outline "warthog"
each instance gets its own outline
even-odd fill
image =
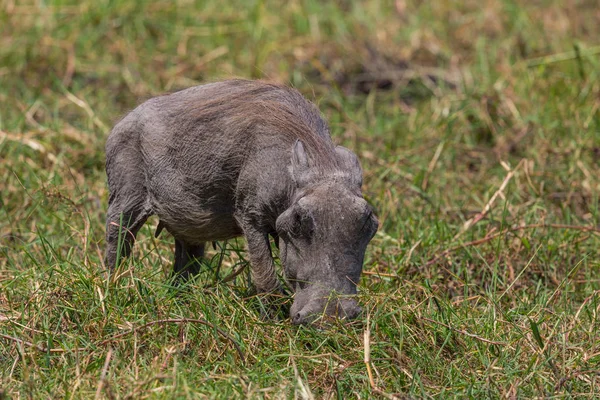
[[[271,252],[269,235],[275,238],[286,277],[296,294],[290,313],[294,324],[310,323],[319,313],[350,319],[359,315],[360,308],[353,297],[361,272],[366,247],[377,230],[378,222],[371,208],[361,194],[362,171],[356,155],[344,147],[333,145],[328,127],[315,106],[294,89],[260,81],[230,80],[195,87],[150,99],[125,116],[113,129],[106,143],[106,168],[110,193],[106,230],[106,264],[113,268],[121,257],[129,256],[136,234],[150,215],[157,215],[160,221],[156,232],[166,228],[175,238],[174,274],[183,279],[198,273],[206,241],[224,240],[243,235],[247,241],[253,282],[259,292],[276,292],[280,290]]]

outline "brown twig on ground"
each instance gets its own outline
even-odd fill
[[[451,248],[444,251],[427,262],[424,266],[430,266],[449,254],[461,249],[482,244],[490,241],[505,234],[528,229],[544,228],[549,229],[560,229],[579,230],[585,232],[592,232],[600,235],[600,229],[589,226],[583,226],[559,224],[532,224],[530,225],[525,225],[512,228],[508,228],[494,234],[488,235],[482,238],[465,243]]]
[[[217,286],[217,284],[222,284],[227,283],[233,280],[240,274],[248,267],[248,263],[243,263],[241,267],[240,267],[236,270],[232,272],[224,278],[220,280],[210,284],[204,286],[203,288],[206,289],[211,288]]]
[[[73,350],[86,350],[82,348],[76,349],[49,348],[42,345],[37,344],[15,337],[0,333],[0,337],[5,339],[10,340],[23,345],[45,353],[62,353],[67,352]]]
[[[465,222],[461,231],[453,238],[456,239],[463,234],[469,229],[483,219],[489,212],[498,196],[503,195],[504,190],[518,169],[523,165],[526,160],[522,159],[514,169],[510,169],[508,165],[504,163],[501,164],[508,172],[502,183],[496,192],[492,196],[489,200],[484,207],[481,212]]]
[[[505,345],[508,343],[496,341],[490,340],[468,332],[463,330],[458,329],[451,326],[442,322],[438,321],[425,317],[418,317],[426,321],[440,325],[446,327],[446,328],[461,334],[489,344],[500,345]]]
[[[234,338],[224,331],[218,328],[209,322],[203,319],[181,318],[175,319],[165,319],[153,321],[144,324],[138,327],[134,327],[126,331],[119,334],[113,336],[100,342],[100,345],[104,345],[112,341],[127,335],[149,327],[155,325],[159,324],[174,323],[196,323],[204,325],[214,329],[222,336],[231,342],[235,348],[239,355],[242,362],[242,364],[245,360],[244,354],[241,349],[241,348]]]

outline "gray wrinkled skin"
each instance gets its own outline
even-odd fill
[[[322,314],[354,319],[361,311],[353,297],[361,272],[366,246],[377,230],[378,221],[361,193],[362,171],[357,157],[350,151],[332,143],[327,126],[316,107],[292,89],[258,81],[232,80],[195,87],[148,100],[123,118],[113,129],[106,143],[106,168],[110,193],[107,217],[106,262],[112,269],[122,257],[129,256],[136,234],[150,215],[157,215],[160,220],[157,235],[163,227],[176,238],[174,273],[184,279],[198,272],[206,241],[224,240],[242,235],[246,236],[254,284],[259,292],[275,292],[280,290],[269,245],[269,235],[279,238],[280,256],[289,284],[297,292],[290,312],[294,324],[309,323]]]

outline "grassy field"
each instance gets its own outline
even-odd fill
[[[595,0],[385,1],[127,1],[0,1],[0,399],[140,398],[598,398],[600,391],[600,10]],[[126,112],[153,95],[230,77],[264,78],[295,86],[318,104],[331,125],[333,140],[354,150],[364,163],[366,196],[376,208],[381,227],[369,247],[359,288],[363,318],[322,330],[261,318],[261,301],[248,292],[247,268],[233,278],[248,262],[243,240],[230,241],[209,249],[205,269],[196,280],[178,291],[168,280],[173,244],[168,234],[154,239],[155,218],[142,229],[134,255],[110,279],[101,271],[107,190],[104,169],[104,142],[113,124]]]

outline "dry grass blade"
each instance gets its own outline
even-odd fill
[[[367,314],[367,320],[366,325],[363,336],[364,336],[363,341],[363,346],[364,360],[365,366],[367,370],[368,375],[370,384],[372,389],[375,389],[376,387],[371,369],[370,348],[370,316],[371,315]]]
[[[553,54],[545,56],[538,57],[526,60],[526,64],[528,68],[544,65],[560,62],[576,59],[582,55],[585,56],[594,56],[600,54],[600,46],[595,46],[587,49],[579,54],[579,52],[575,50],[571,51]]]
[[[443,251],[438,255],[434,257],[425,264],[425,266],[429,266],[450,254],[458,250],[473,246],[477,246],[488,242],[496,238],[506,235],[506,234],[523,230],[544,228],[542,229],[561,229],[576,230],[586,232],[592,232],[596,234],[600,234],[600,229],[589,226],[580,226],[561,224],[533,224],[504,229],[500,232],[486,236],[483,238],[474,240],[451,248]]]
[[[419,317],[419,318],[429,322],[443,326],[450,330],[475,339],[482,342],[489,344],[497,345],[506,347],[507,343],[488,339],[482,337],[468,332],[463,330],[458,329],[451,326],[442,322],[438,321],[425,317]]]
[[[387,393],[377,386],[375,382],[372,370],[371,363],[371,342],[370,319],[370,313],[367,313],[367,318],[366,325],[365,329],[363,333],[363,351],[364,357],[363,359],[367,372],[370,386],[372,391],[387,399],[394,400],[399,399],[395,395]]]
[[[13,134],[0,130],[0,144],[2,140],[9,140],[20,143],[38,152],[44,156],[50,161],[54,164],[58,164],[59,161],[56,155],[50,152],[39,142],[35,140],[26,137],[22,134],[18,136],[15,134]]]
[[[100,377],[98,381],[97,388],[95,396],[95,399],[99,399],[102,393],[102,389],[106,386],[106,392],[109,399],[115,398],[110,390],[107,385],[107,378],[106,378],[108,371],[113,352],[112,348],[109,348],[107,353]]]
[[[213,329],[226,339],[232,343],[238,354],[243,364],[245,360],[245,356],[236,340],[227,333],[209,322],[203,319],[179,318],[172,319],[166,319],[149,322],[137,327],[132,328],[126,331],[111,337],[100,342],[100,345],[104,345],[117,339],[133,333],[147,328],[151,326],[159,324],[180,323],[195,323],[207,326]]]

